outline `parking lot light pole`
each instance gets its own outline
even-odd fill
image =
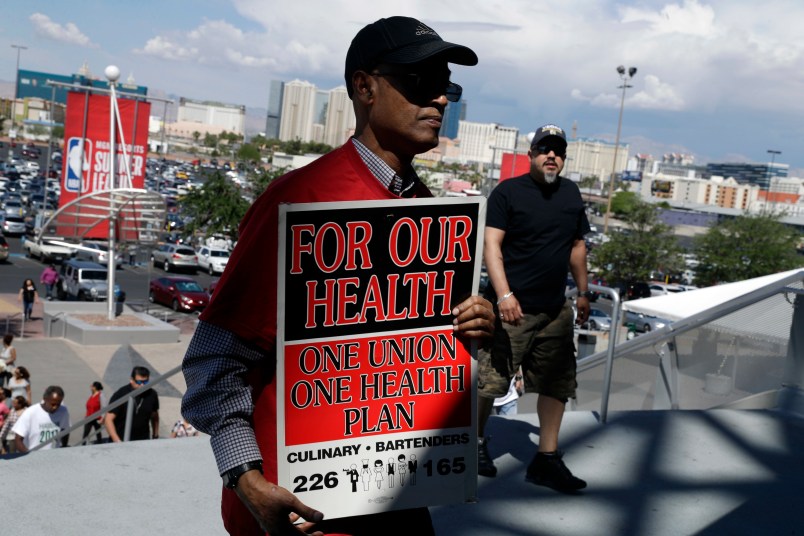
[[[12,108],[12,125],[16,124],[16,105],[18,97],[19,75],[19,70],[20,56],[21,50],[27,50],[28,47],[20,45],[12,44],[10,46],[18,51],[17,52],[15,78],[14,100]]]
[[[607,199],[607,207],[604,220],[604,234],[607,234],[613,194],[615,177],[621,130],[626,89],[632,87],[627,82],[633,78],[637,71],[637,67],[630,67],[627,72],[624,66],[621,65],[617,67],[617,71],[622,81],[622,85],[618,87],[623,90],[622,91],[615,145],[614,156],[612,168],[612,172],[610,177],[609,188]]]
[[[108,248],[107,311],[109,321],[114,320],[116,311],[116,297],[114,293],[116,262],[115,228],[118,216],[115,205],[116,172],[115,122],[117,101],[115,88],[121,72],[118,67],[111,65],[106,67],[104,73],[108,80],[111,92],[109,99],[110,122],[109,145],[109,168],[110,204],[108,238]]]
[[[772,176],[771,175],[776,156],[781,154],[781,151],[777,150],[769,149],[768,148],[767,153],[771,155],[771,161],[768,170],[767,174],[768,178],[768,197],[766,201],[766,206],[770,203],[772,198],[773,207],[772,214],[775,214],[776,210],[776,199],[773,193],[772,183],[776,177]]]

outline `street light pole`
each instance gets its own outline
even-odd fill
[[[116,242],[115,229],[117,221],[115,198],[117,167],[115,136],[115,124],[117,102],[116,87],[120,74],[119,68],[113,65],[108,65],[104,72],[109,84],[110,93],[109,102],[110,119],[109,150],[109,165],[110,205],[108,229],[107,313],[108,320],[114,320],[116,316],[116,297],[114,292],[116,263]]]
[[[604,220],[604,234],[608,233],[609,218],[613,193],[620,137],[626,89],[632,87],[627,83],[637,72],[637,67],[630,67],[627,72],[624,66],[621,65],[617,67],[617,71],[622,81],[621,90],[622,88],[621,103],[619,113],[618,124],[615,143],[614,158],[610,179],[607,203],[607,207]]]
[[[12,108],[12,125],[16,124],[15,123],[15,117],[16,105],[18,97],[19,74],[19,70],[20,56],[21,50],[27,50],[28,47],[20,45],[12,44],[11,47],[17,49],[16,69],[15,74],[15,81],[14,100]]]
[[[773,190],[771,186],[774,177],[771,177],[771,171],[773,167],[775,160],[776,155],[780,155],[781,151],[777,150],[769,149],[768,148],[767,153],[771,155],[771,162],[768,168],[767,177],[768,175],[768,197],[766,205],[771,202],[771,197],[773,197]],[[773,204],[773,209],[772,214],[775,214],[776,210],[776,202],[774,197]]]

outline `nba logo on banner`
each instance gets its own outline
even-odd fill
[[[85,177],[85,175],[90,169],[90,159],[92,152],[92,140],[77,137],[73,137],[68,140],[67,149],[67,166],[65,184],[65,190],[72,192],[80,192],[82,181]]]

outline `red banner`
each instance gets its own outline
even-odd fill
[[[525,174],[530,171],[530,159],[527,154],[523,154],[503,153],[500,172],[500,182],[507,179]]]
[[[115,142],[116,162],[115,185],[111,182],[110,105],[110,96],[71,91],[68,95],[66,109],[64,163],[59,209],[80,197],[123,187],[143,188],[146,166],[150,102],[120,98],[117,101],[120,114],[120,124],[115,127]],[[104,202],[88,201],[80,207],[69,209],[58,218],[57,231],[60,236],[78,238],[103,238],[108,236],[108,210],[103,209]],[[136,233],[129,233],[133,236],[119,236],[120,239],[136,239]],[[127,170],[131,172],[131,185],[127,180]]]

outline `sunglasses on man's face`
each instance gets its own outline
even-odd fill
[[[565,158],[566,154],[566,149],[560,146],[550,145],[539,145],[532,148],[533,153],[536,155],[547,155],[551,152],[553,152],[557,158]]]
[[[459,85],[450,81],[448,75],[446,77],[432,74],[423,74],[388,71],[379,71],[370,73],[375,76],[386,76],[393,77],[400,85],[405,94],[417,100],[436,98],[444,94],[449,102],[458,102],[462,94],[462,87]]]
[[[135,379],[134,382],[138,385],[146,385],[149,383],[149,379],[139,380]]]

